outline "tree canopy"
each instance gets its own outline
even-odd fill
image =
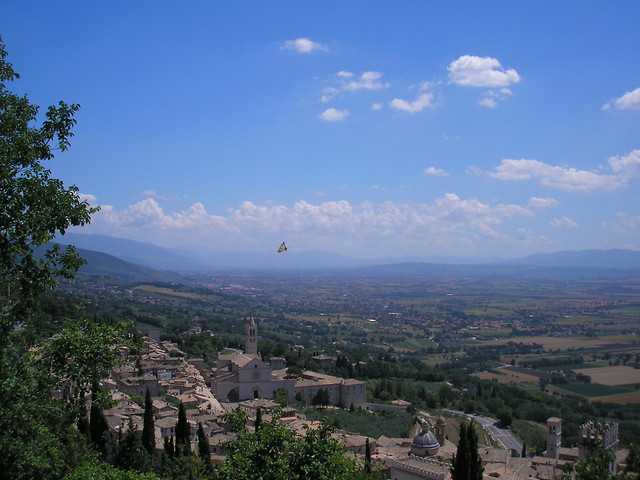
[[[61,180],[52,177],[50,171],[43,166],[43,162],[53,159],[55,150],[64,151],[69,148],[78,105],[59,102],[57,106],[49,106],[42,122],[38,123],[39,107],[30,103],[27,97],[16,95],[7,89],[7,83],[20,78],[6,60],[7,52],[0,38],[0,342],[4,343],[13,327],[24,320],[24,314],[33,306],[38,294],[55,285],[57,276],[71,277],[83,262],[71,246],[63,250],[57,245],[46,245],[59,234],[64,234],[68,227],[86,225],[90,220],[90,215],[97,210],[80,198],[78,188],[74,186],[66,187]]]

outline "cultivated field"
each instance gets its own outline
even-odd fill
[[[609,367],[589,368],[576,370],[577,373],[582,373],[591,377],[591,382],[597,384],[612,386],[631,385],[640,384],[640,369],[635,369],[629,366],[613,366]]]
[[[538,384],[540,377],[525,371],[527,369],[522,369],[510,367],[506,367],[497,369],[495,373],[491,372],[482,372],[473,375],[479,378],[486,380],[494,380],[501,384],[526,383]]]

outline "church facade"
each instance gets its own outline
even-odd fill
[[[284,369],[284,363],[279,359],[271,365],[263,361],[258,353],[258,342],[257,325],[252,317],[245,326],[245,348],[243,353],[219,354],[211,383],[213,393],[221,402],[237,402],[260,398],[267,399],[274,399],[280,389],[286,389],[289,401],[293,401],[298,396],[304,403],[310,403],[314,395],[321,389],[325,389],[329,394],[330,402],[335,405],[361,407],[366,403],[366,388],[364,382],[351,379],[346,379],[305,371],[301,379],[288,378]],[[281,367],[277,371],[274,367]]]

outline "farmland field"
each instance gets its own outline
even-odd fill
[[[609,367],[589,368],[576,370],[577,373],[582,373],[591,377],[592,383],[610,386],[616,386],[640,384],[640,370],[627,366],[613,366]]]
[[[572,384],[564,384],[556,388],[575,394],[590,398],[609,396],[621,394],[631,393],[635,391],[633,388],[627,387],[620,387],[610,386],[593,383],[576,383]]]

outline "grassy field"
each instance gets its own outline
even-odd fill
[[[568,392],[589,398],[606,397],[622,394],[633,393],[635,389],[631,387],[622,387],[603,385],[595,383],[576,383],[574,384],[564,384],[558,387]]]
[[[133,289],[151,293],[193,300],[209,301],[213,301],[219,298],[219,296],[212,294],[200,294],[200,293],[177,291],[171,288],[151,285],[138,285]]]

